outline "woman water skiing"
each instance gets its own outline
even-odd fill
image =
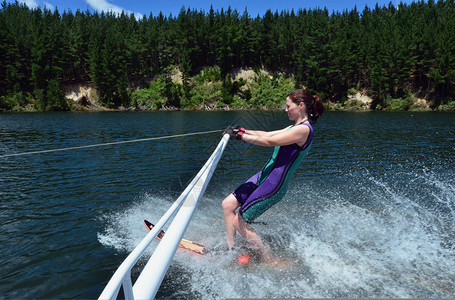
[[[238,126],[230,126],[224,131],[233,138],[256,145],[267,147],[275,147],[273,154],[262,170],[253,176],[241,185],[231,194],[223,200],[222,207],[226,230],[228,247],[231,250],[235,243],[236,231],[240,234],[248,243],[259,251],[263,260],[273,263],[275,260],[256,232],[248,223],[254,220],[272,206],[281,200],[286,192],[289,181],[296,168],[309,151],[313,137],[313,130],[312,126],[323,113],[323,105],[318,96],[314,96],[306,90],[295,90],[286,95],[286,111],[289,118],[294,124],[283,129],[269,132],[253,130],[247,130]]]

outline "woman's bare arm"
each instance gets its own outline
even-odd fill
[[[255,136],[272,136],[288,130],[291,126],[286,127],[286,128],[273,131],[266,131],[254,130],[250,130],[246,129],[245,132],[245,134],[247,134]]]
[[[307,139],[310,131],[308,126],[296,126],[289,129],[289,127],[281,130],[273,131],[269,132],[265,132],[250,130],[246,130],[242,137],[242,140],[249,143],[261,146],[269,147],[289,145],[295,143],[299,145],[303,145]]]

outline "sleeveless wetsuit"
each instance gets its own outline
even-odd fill
[[[252,221],[262,214],[269,208],[281,200],[286,193],[289,181],[298,166],[310,149],[314,134],[312,126],[308,123],[301,123],[297,125],[305,125],[309,127],[310,133],[304,145],[300,147],[296,144],[275,147],[272,156],[263,169],[237,188],[233,193],[241,205],[239,212],[245,221]]]

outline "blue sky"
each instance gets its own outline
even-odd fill
[[[25,2],[30,8],[41,7],[46,7],[52,10],[56,8],[61,12],[70,10],[74,13],[78,8],[82,11],[108,11],[121,12],[122,10],[129,13],[133,12],[137,18],[143,15],[149,16],[152,12],[154,16],[158,15],[160,11],[166,16],[172,15],[176,17],[182,7],[205,11],[208,12],[212,3],[215,10],[219,10],[231,6],[232,9],[236,9],[242,14],[246,7],[250,16],[255,17],[258,15],[263,16],[266,11],[270,8],[273,12],[278,11],[294,9],[296,12],[299,8],[314,9],[327,7],[330,12],[335,11],[352,10],[356,5],[358,10],[362,11],[366,5],[371,8],[374,8],[377,2],[380,6],[389,4],[390,0],[310,0],[233,0],[229,1],[217,0],[150,0],[146,1],[132,0],[21,0],[18,2]],[[393,0],[391,1],[395,6],[399,4],[401,0]],[[404,3],[411,3],[411,0],[403,0]]]

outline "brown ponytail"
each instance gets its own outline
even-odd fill
[[[314,124],[322,114],[324,110],[323,104],[320,98],[316,95],[313,96],[308,90],[299,89],[291,92],[287,95],[294,103],[298,104],[304,102],[307,109],[308,116],[311,123]]]

